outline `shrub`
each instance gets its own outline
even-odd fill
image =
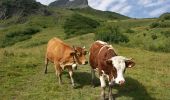
[[[157,28],[155,27],[161,28],[165,28],[170,27],[170,23],[168,22],[154,22],[150,24],[150,28]]]
[[[101,27],[97,30],[97,34],[95,34],[95,39],[97,40],[101,40],[107,42],[112,42],[116,43],[125,42],[125,43],[129,41],[128,37],[122,34],[121,33],[119,27],[115,26],[108,26],[106,27]]]
[[[159,26],[159,23],[158,22],[154,22],[150,24],[150,28],[154,28]]]
[[[131,29],[128,28],[126,31],[126,33],[134,33],[135,31]]]
[[[166,14],[162,14],[160,17],[161,20],[170,20],[170,13],[164,13]]]
[[[152,34],[152,36],[151,36],[153,40],[157,39],[158,38],[157,35],[153,34]]]
[[[4,47],[9,46],[21,41],[28,39],[30,39],[32,35],[40,31],[41,30],[37,27],[29,27],[22,29],[18,30],[18,29],[11,31],[10,31],[6,33],[5,33],[4,37],[0,42],[0,47]]]
[[[92,32],[94,32],[94,29],[98,27],[97,26],[101,25],[95,20],[91,19],[87,17],[81,16],[83,15],[75,14],[70,17],[71,18],[66,19],[66,20],[63,27],[64,27],[64,30],[66,34],[66,38],[68,38],[68,37],[77,35],[86,34]]]
[[[163,31],[160,33],[166,37],[170,37],[170,30],[166,30],[168,31]]]

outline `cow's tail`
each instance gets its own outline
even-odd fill
[[[47,72],[48,60],[47,55],[45,58],[45,72],[43,73],[47,74]]]

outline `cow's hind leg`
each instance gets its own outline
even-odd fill
[[[101,89],[102,87],[101,95],[101,99],[104,100],[105,100],[105,89],[106,85],[105,80],[103,75],[101,75],[100,77]]]
[[[92,86],[95,87],[95,79],[94,81],[95,76],[95,72],[93,68],[91,68],[91,74],[92,82]]]
[[[72,68],[67,69],[69,70],[69,74],[71,79],[71,82],[74,89],[75,86],[73,75],[73,71]]]
[[[47,57],[45,59],[45,72],[43,73],[47,74],[47,69],[48,63],[49,61]]]
[[[62,71],[62,69],[58,63],[55,63],[55,66],[56,74],[59,80],[59,84],[61,85],[62,81],[62,76],[61,78],[62,73],[61,75]]]

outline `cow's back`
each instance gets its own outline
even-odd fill
[[[46,55],[48,59],[52,62],[54,62],[54,60],[61,60],[59,59],[63,58],[64,54],[66,51],[67,49],[67,51],[70,50],[70,47],[64,43],[64,42],[57,38],[51,38],[53,39],[49,40],[47,47],[47,50]]]
[[[97,66],[97,62],[98,56],[97,58],[99,51],[100,53],[100,49],[105,45],[106,45],[108,44],[104,42],[102,43],[99,41],[97,41],[93,43],[90,48],[90,55],[89,60],[90,64],[93,69],[96,69],[98,65]]]

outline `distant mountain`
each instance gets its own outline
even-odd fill
[[[57,7],[70,8],[84,8],[88,7],[88,1],[86,0],[57,0],[49,4],[49,6]]]

